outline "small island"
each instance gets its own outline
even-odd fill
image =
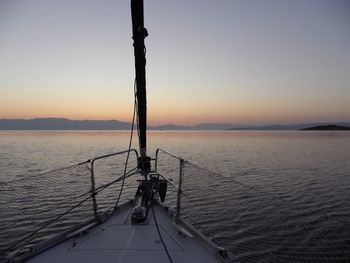
[[[323,125],[319,126],[315,126],[301,129],[301,130],[308,131],[343,131],[350,130],[350,127],[343,126],[337,125]]]

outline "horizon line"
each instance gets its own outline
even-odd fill
[[[194,127],[205,124],[212,125],[223,125],[246,126],[288,126],[306,124],[329,124],[346,123],[350,123],[350,120],[338,120],[336,121],[311,121],[289,122],[288,123],[280,122],[249,123],[229,122],[212,122],[208,121],[189,124],[166,122],[168,123],[156,124],[148,124],[148,126],[158,127],[159,126],[179,126]],[[116,119],[84,119],[86,118],[78,119],[72,119],[64,117],[34,117],[30,118],[0,118],[0,120],[24,120],[28,121],[38,119],[44,120],[45,119],[53,119],[51,120],[58,119],[72,121],[113,121],[131,124],[131,121],[128,121]]]

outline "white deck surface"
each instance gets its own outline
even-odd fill
[[[130,219],[132,209],[131,205],[123,208],[104,223],[89,230],[87,234],[76,238],[72,238],[44,252],[29,260],[30,263],[65,262],[96,262],[100,263],[109,262],[128,262],[132,263],[139,262],[169,262],[158,234],[153,218],[151,209],[148,216],[150,220],[147,225],[132,225]],[[209,250],[199,241],[194,238],[184,237],[178,234],[178,231],[173,224],[172,218],[168,215],[166,210],[158,205],[155,205],[154,209],[158,223],[160,227],[162,236],[170,253],[173,262],[221,262],[218,257]]]

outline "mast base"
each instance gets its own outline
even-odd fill
[[[138,168],[142,170],[142,171],[146,170],[150,171],[151,169],[151,158],[149,156],[141,157],[143,156],[139,157],[138,158]]]

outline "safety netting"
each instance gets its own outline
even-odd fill
[[[234,262],[350,262],[350,229],[346,222],[339,221],[332,215],[300,209],[292,203],[285,200],[278,196],[244,184],[238,181],[200,167],[159,149],[156,155],[156,169],[159,174],[168,180],[168,186],[165,204],[177,212],[176,216],[186,220],[220,247],[224,248],[234,256]],[[57,235],[105,217],[115,210],[118,205],[133,197],[138,186],[137,178],[131,176],[137,173],[137,152],[132,150],[98,157],[75,165],[36,175],[22,176],[13,180],[0,181],[0,209],[1,213],[0,236],[0,261],[19,251],[29,251],[33,246]]]
[[[174,185],[172,192],[165,203],[178,212],[178,216],[185,219],[220,247],[224,248],[234,256],[234,262],[350,262],[350,228],[347,223],[338,220],[332,216],[318,211],[299,210],[298,206],[272,193],[265,192],[260,189],[246,185],[234,179],[207,170],[166,152],[162,150],[157,151],[157,164],[159,173],[165,176]],[[177,193],[179,193],[180,202],[176,202]]]
[[[99,157],[71,166],[35,175],[21,176],[12,180],[0,181],[0,209],[1,213],[0,236],[0,263],[12,255],[29,252],[35,246],[46,240],[88,224],[102,219],[115,210],[117,204],[121,204],[132,197],[138,184],[135,179],[129,177],[137,172],[137,153],[135,149]],[[128,189],[122,192],[122,188]],[[128,162],[126,167],[127,158]]]

